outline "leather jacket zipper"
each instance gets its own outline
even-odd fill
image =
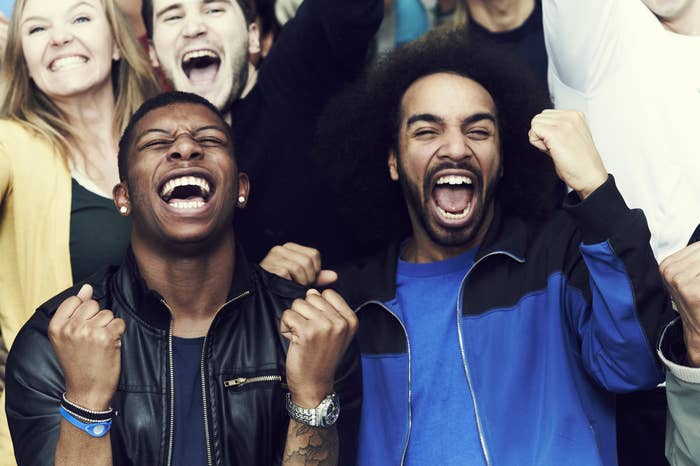
[[[168,334],[168,360],[169,366],[170,394],[170,408],[169,431],[168,453],[167,464],[169,466],[172,464],[172,459],[174,439],[174,405],[175,401],[174,396],[174,378],[173,355],[173,322],[171,318]],[[160,301],[170,310],[169,306],[162,300]]]
[[[408,336],[407,330],[404,324],[394,312],[381,302],[377,301],[368,301],[358,306],[355,312],[357,313],[365,306],[369,304],[375,304],[380,306],[397,319],[403,329],[407,343],[408,365],[408,421],[407,432],[401,459],[400,466],[403,466],[405,462],[408,446],[411,434],[412,424],[411,384],[411,355],[410,342]]]
[[[524,260],[505,251],[494,251],[483,256],[473,263],[463,278],[458,291],[458,295],[456,311],[458,336],[461,356],[466,377],[472,401],[479,438],[483,455],[487,466],[491,466],[491,462],[487,447],[479,412],[478,405],[474,391],[471,377],[464,347],[461,322],[461,315],[463,289],[467,278],[478,263],[490,256],[501,254],[508,256],[517,261],[523,263]]]
[[[206,381],[206,375],[205,371],[206,367],[205,360],[207,339],[209,331],[206,333],[202,347],[200,372],[203,404],[203,412],[205,432],[205,441],[207,453],[207,465],[213,466],[208,417],[208,409]],[[172,455],[174,432],[174,379],[172,345],[172,333],[173,323],[171,319],[169,335],[169,345],[171,392],[170,440],[169,445],[168,466],[172,465]],[[216,311],[209,330],[213,327],[216,318],[221,310],[228,305],[252,293],[249,290],[244,292],[221,305]],[[163,298],[160,302],[169,310],[172,316],[172,310]]]
[[[264,375],[266,376],[245,377],[241,377],[229,380],[224,381],[224,386],[227,388],[239,388],[246,385],[254,383],[267,382],[282,382],[282,377],[278,375]]]

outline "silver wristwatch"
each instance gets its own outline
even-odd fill
[[[290,418],[302,424],[314,427],[330,427],[337,421],[340,411],[340,406],[337,395],[334,393],[325,397],[316,408],[309,409],[301,407],[293,403],[290,392],[286,394],[286,407]]]

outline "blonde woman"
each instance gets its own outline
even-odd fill
[[[158,92],[159,85],[140,45],[135,41],[124,18],[112,0],[18,0],[15,6],[9,29],[8,42],[0,77],[0,213],[0,330],[9,349],[21,326],[37,306],[57,292],[84,278],[102,265],[120,262],[128,242],[129,223],[116,210],[111,201],[111,189],[118,181],[117,158],[118,138],[132,112],[148,97]],[[0,415],[0,464],[12,459],[3,406]]]

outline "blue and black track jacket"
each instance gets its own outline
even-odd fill
[[[461,353],[464,369],[464,393],[473,403],[483,456],[489,466],[616,465],[614,394],[650,388],[662,381],[662,371],[654,353],[656,339],[673,315],[649,242],[650,234],[642,211],[628,209],[611,178],[581,203],[571,197],[562,210],[541,224],[529,223],[496,210],[495,218],[476,256],[474,265],[464,273],[454,321],[460,338],[460,349],[444,348]],[[361,465],[402,465],[413,425],[422,421],[411,416],[411,345],[403,325],[397,317],[395,282],[398,252],[398,245],[382,254],[341,271],[339,289],[358,312],[360,327],[358,337],[362,354],[363,402],[358,458]],[[435,380],[435,390],[440,390],[441,380]],[[443,415],[458,416],[454,411]]]

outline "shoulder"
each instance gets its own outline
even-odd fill
[[[395,243],[371,255],[347,263],[337,268],[339,279],[333,286],[346,300],[354,308],[366,300],[376,300],[385,301],[395,297],[395,285],[396,271],[400,245]]]

